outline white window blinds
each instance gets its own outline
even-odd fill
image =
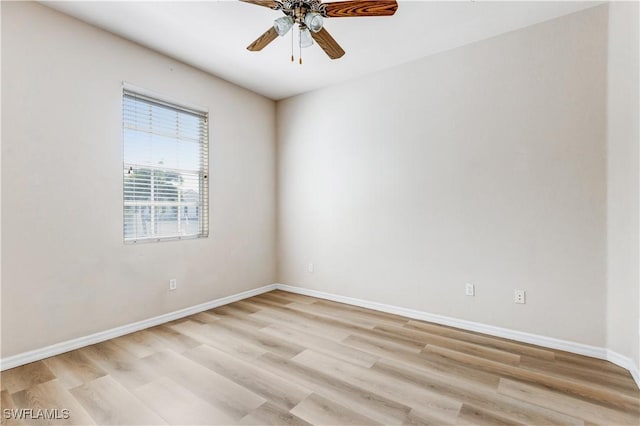
[[[159,240],[204,237],[208,236],[208,120],[207,113],[184,108],[129,91],[125,89],[123,93],[124,189],[124,242],[154,241]]]

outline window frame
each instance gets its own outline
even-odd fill
[[[121,91],[120,104],[121,108],[122,154],[122,160],[123,172],[129,165],[125,160],[125,111],[124,106],[125,96],[129,95],[150,103],[202,117],[205,127],[205,138],[201,142],[200,153],[205,156],[201,160],[202,165],[199,171],[200,177],[198,211],[198,233],[186,235],[157,236],[146,238],[126,238],[125,230],[127,206],[125,182],[125,174],[122,175],[122,232],[124,244],[135,244],[199,239],[208,238],[210,221],[210,201],[209,194],[211,182],[209,154],[210,150],[210,120],[208,108],[180,101],[128,83],[123,82]]]

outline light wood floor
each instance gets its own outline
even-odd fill
[[[640,395],[628,371],[603,361],[299,295],[276,291],[1,373],[3,424],[21,424],[5,418],[4,408],[69,409],[70,419],[56,421],[65,424],[330,424],[491,424],[639,425],[640,421]]]

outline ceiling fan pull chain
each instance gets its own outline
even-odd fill
[[[300,28],[299,31],[299,64],[302,65],[302,28]]]
[[[291,31],[291,62],[294,62],[294,31]]]

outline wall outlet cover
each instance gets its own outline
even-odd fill
[[[466,283],[465,286],[465,295],[468,296],[475,296],[475,285],[471,283]]]

